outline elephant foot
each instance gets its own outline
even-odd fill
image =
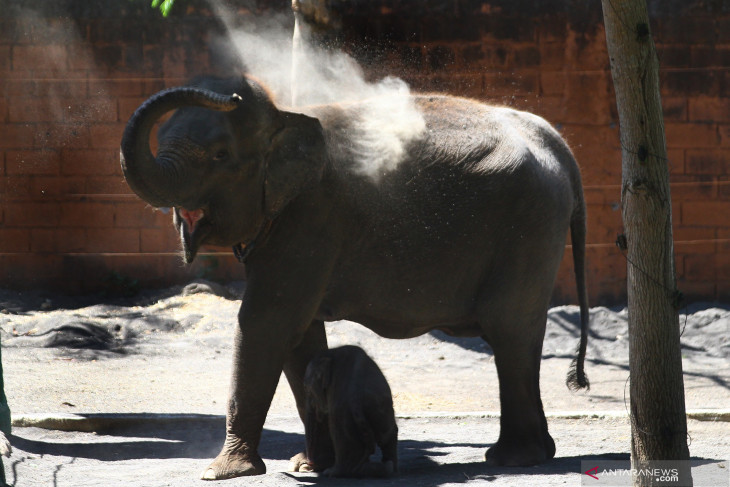
[[[292,472],[302,472],[302,473],[315,471],[313,464],[309,460],[304,452],[294,455],[290,460],[289,471]]]
[[[266,468],[263,461],[256,451],[251,449],[239,439],[228,437],[221,452],[202,474],[200,479],[207,480],[221,480],[244,476],[260,475],[266,473]]]
[[[497,443],[488,449],[485,455],[485,459],[488,465],[493,466],[501,466],[520,467],[538,465],[554,457],[556,451],[554,441],[548,433],[545,433],[541,440],[523,441],[509,441],[501,438]]]

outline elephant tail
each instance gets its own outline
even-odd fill
[[[578,178],[575,192],[576,198],[570,226],[572,248],[574,268],[580,312],[580,341],[577,351],[577,356],[572,362],[566,381],[566,385],[570,390],[589,389],[590,384],[585,372],[584,365],[586,354],[588,329],[589,325],[589,310],[586,286],[585,267],[586,223],[586,211],[582,188]]]

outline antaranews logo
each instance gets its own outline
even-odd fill
[[[633,485],[633,479],[637,477],[644,477],[651,486],[678,487],[688,484],[696,487],[707,486],[718,487],[723,486],[730,487],[730,473],[727,467],[730,462],[710,460],[674,461],[653,461],[645,468],[633,469],[630,460],[613,461],[591,460],[581,462],[581,485],[595,487],[601,486],[612,487],[629,487]],[[688,481],[683,477],[689,469],[691,477]]]
[[[597,466],[583,472],[587,475],[597,480],[599,480],[599,479],[595,474],[599,473],[598,472],[599,467]]]

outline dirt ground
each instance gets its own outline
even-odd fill
[[[39,294],[22,294],[0,290],[0,318],[6,391],[14,420],[13,455],[4,461],[10,485],[108,485],[108,480],[133,486],[198,485],[197,477],[222,445],[225,406],[230,374],[232,337],[243,283],[224,287],[199,281],[186,287],[144,292],[132,298],[69,298]],[[557,445],[557,458],[541,466],[528,469],[492,469],[483,464],[484,451],[497,439],[499,403],[497,378],[490,348],[480,339],[455,339],[437,332],[408,340],[385,340],[359,325],[345,321],[326,324],[330,346],[357,344],[375,359],[390,382],[399,425],[400,474],[381,485],[523,485],[581,485],[581,461],[628,460],[630,429],[627,417],[629,371],[626,310],[593,308],[587,367],[592,386],[589,392],[570,393],[563,383],[578,340],[578,309],[570,305],[550,310],[543,353],[541,391],[550,429]],[[728,466],[730,446],[730,306],[702,303],[690,306],[680,318],[691,453],[706,468]],[[372,481],[325,480],[310,474],[287,474],[288,458],[303,448],[303,432],[287,383],[282,379],[271,408],[261,449],[269,473],[261,477],[224,481],[221,485],[307,485],[329,482],[338,485],[372,485]],[[725,467],[722,483],[708,485],[730,485]]]

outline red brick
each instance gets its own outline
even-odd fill
[[[730,175],[727,171],[722,174],[718,179],[718,197],[723,200],[730,200]],[[727,225],[730,226],[730,220]]]
[[[683,256],[683,272],[680,277],[689,281],[710,281],[715,279],[716,275],[715,271],[716,267],[716,256],[713,254],[691,254]]]
[[[13,122],[55,122],[62,121],[64,112],[61,103],[58,99],[49,98],[27,97],[15,97],[10,99],[8,110],[8,121]]]
[[[17,149],[30,148],[34,147],[34,142],[36,135],[37,129],[34,124],[11,124],[7,123],[0,126],[0,147],[8,149],[13,148]]]
[[[87,230],[83,228],[60,228],[55,231],[56,241],[56,251],[62,253],[76,253],[86,251],[88,247],[87,242]]]
[[[173,47],[165,49],[162,62],[163,73],[166,78],[175,78],[186,77],[187,73],[186,72],[184,61],[186,57],[186,49],[183,47]]]
[[[717,185],[714,178],[710,176],[675,176],[671,177],[671,194],[674,205],[677,205],[683,202],[694,201],[708,201],[717,199]]]
[[[484,75],[484,91],[487,96],[497,96],[501,95],[510,96],[519,96],[524,94],[535,93],[539,93],[539,81],[537,73],[524,72],[526,73],[510,73],[494,74],[488,73]]]
[[[730,125],[718,125],[718,129],[720,140],[720,145],[724,147],[730,147]]]
[[[621,154],[618,127],[604,126],[596,126],[565,124],[562,131],[563,135],[572,149],[581,169],[584,185],[611,185],[620,184],[621,178]]]
[[[552,42],[548,43],[539,43],[540,61],[540,69],[545,70],[564,69],[566,62],[566,46],[565,42]]]
[[[541,50],[535,45],[530,44],[525,46],[518,46],[514,48],[513,59],[514,61],[512,65],[517,68],[533,68],[541,65]]]
[[[536,100],[537,104],[532,111],[544,118],[553,125],[565,123],[569,121],[566,108],[562,96],[538,96]]]
[[[114,226],[122,228],[155,228],[160,226],[161,221],[167,219],[161,211],[153,209],[138,201],[132,201],[128,202],[119,202],[115,203]]]
[[[137,199],[122,176],[108,176],[106,177],[92,177],[87,179],[85,193],[93,195],[95,194],[112,195],[116,198],[123,196],[129,196],[130,201]]]
[[[686,68],[690,66],[691,62],[691,57],[690,48],[686,45],[665,45],[657,47],[657,53],[659,60],[660,68]]]
[[[118,150],[104,149],[81,149],[70,148],[61,150],[61,174],[65,175],[106,176],[114,174],[119,164],[119,154]]]
[[[87,201],[88,202],[66,202],[61,204],[61,214],[59,223],[63,226],[74,227],[99,228],[99,227],[110,228],[114,226],[114,205]]]
[[[0,74],[10,70],[11,66],[11,46],[7,45],[0,45]],[[2,25],[0,25],[0,29],[2,29]]]
[[[52,229],[33,229],[31,232],[31,251],[38,253],[57,252],[57,245],[56,230]]]
[[[714,300],[717,291],[716,280],[706,280],[692,281],[678,278],[678,288],[683,294],[686,302]]]
[[[171,224],[164,228],[144,228],[140,230],[141,234],[141,242],[140,246],[142,252],[156,253],[163,252],[177,252],[180,248],[179,238],[174,231],[174,228]]]
[[[54,202],[28,202],[18,203],[12,202],[5,204],[5,216],[4,223],[6,227],[56,227],[60,219],[60,208],[58,204]]]
[[[5,177],[0,180],[0,193],[4,202],[10,201],[27,200],[31,198],[31,185],[32,176],[17,176],[15,177]]]
[[[719,149],[694,149],[686,151],[686,161],[685,172],[688,174],[701,174],[712,175],[727,174],[730,170],[730,149],[721,150]]]
[[[622,227],[622,217],[620,209],[609,204],[591,205],[587,208],[587,241],[592,244],[611,244],[616,241],[616,236],[620,231]]]
[[[548,95],[562,95],[565,93],[567,84],[567,73],[564,71],[542,71],[540,74],[540,93]]]
[[[670,175],[677,175],[685,173],[685,155],[686,151],[683,149],[667,149],[667,155]]]
[[[669,148],[703,148],[714,147],[719,144],[719,136],[716,124],[696,123],[683,123],[669,122],[665,124],[666,141]]]
[[[93,58],[93,54],[89,44],[73,43],[67,46],[68,54],[69,56],[67,64],[67,69],[70,71],[82,72],[91,69],[97,75],[106,74],[97,64]]]
[[[675,15],[662,18],[657,27],[656,34],[663,42],[681,44],[711,44],[715,42],[716,32],[715,19],[713,16],[687,15]]]
[[[82,124],[74,124],[59,123],[55,124],[38,124],[34,137],[33,146],[39,148],[60,149],[66,147],[76,147],[78,148],[89,147],[90,141],[89,127]]]
[[[14,45],[12,48],[13,70],[19,70],[28,69],[33,70],[42,67],[45,69],[51,69],[55,68],[59,71],[66,71],[68,55],[65,45],[55,44],[57,45]]]
[[[687,120],[688,104],[688,100],[683,97],[662,97],[663,116],[665,121],[670,120],[679,122]]]
[[[29,229],[13,228],[4,228],[0,227],[0,253],[7,253],[28,252],[31,248],[30,244],[31,240],[30,236],[31,232]]]
[[[693,254],[697,253],[710,254],[716,252],[715,235],[715,229],[711,228],[695,227],[678,225],[673,228],[673,236],[675,251],[678,254],[682,253]]]
[[[660,71],[660,91],[662,96],[706,96],[704,95],[716,96],[722,94],[723,77],[723,73],[715,70],[699,70],[695,71],[675,70]]]
[[[573,123],[584,123],[594,125],[601,125],[616,122],[618,118],[616,114],[615,102],[613,97],[609,73],[601,72],[591,73],[571,74],[567,76],[565,89],[566,95],[565,102]]]
[[[716,259],[717,269],[717,278],[726,281],[730,281],[730,255],[726,254],[718,254]]]
[[[587,34],[583,31],[576,31],[571,28],[566,39],[566,65],[577,70],[590,70],[601,71],[609,73],[610,69],[609,58],[607,50],[605,33],[601,24],[596,24],[596,28],[593,34]]]
[[[589,245],[586,250],[586,266],[592,277],[588,282],[591,282],[590,287],[596,286],[603,280],[609,281],[613,280],[622,281],[626,280],[627,262],[625,256],[619,251],[615,245],[605,246],[591,246]]]
[[[730,215],[730,201],[710,201],[708,202],[683,202],[681,205],[681,221],[683,225],[728,226],[728,215]]]
[[[135,228],[128,229],[110,228],[87,228],[87,237],[88,239],[86,249],[89,252],[114,253],[134,253],[140,251],[139,236],[139,230]]]
[[[450,74],[448,75],[432,75],[422,79],[425,83],[425,87],[429,91],[433,91],[441,93],[448,93],[463,96],[477,98],[484,95],[482,75],[476,75],[468,74],[464,75],[458,74]],[[418,86],[413,87],[418,90]]]
[[[144,81],[140,79],[103,79],[93,78],[89,80],[89,96],[96,97],[119,99],[125,97],[142,97],[146,94],[144,91]]]
[[[96,148],[104,148],[119,149],[124,128],[124,124],[116,123],[103,123],[101,124],[93,124],[90,128],[90,139],[91,147]]]
[[[0,256],[0,267],[3,271],[0,275],[0,286],[17,290],[53,287],[58,288],[58,282],[68,282],[68,278],[62,280],[63,275],[61,264],[61,257],[53,254],[45,254],[27,253],[25,254],[15,254]]]
[[[104,98],[98,97],[78,100],[65,100],[63,104],[64,112],[64,120],[68,122],[75,123],[95,124],[101,122],[115,122],[118,120],[117,105],[116,100],[109,98]]]
[[[118,99],[118,107],[119,121],[126,123],[131,117],[137,109],[144,102],[146,98],[142,97],[125,97]]]
[[[724,228],[717,228],[718,249],[718,253],[730,253],[730,223]]]
[[[50,150],[30,150],[18,151],[12,150],[6,152],[6,171],[8,175],[58,175],[60,166],[60,155],[58,151]]]
[[[584,198],[586,205],[590,208],[594,205],[599,206],[610,205],[614,203],[618,196],[617,190],[612,189],[608,189],[600,187],[584,187]]]
[[[68,198],[76,195],[83,194],[86,182],[84,178],[76,177],[33,177],[31,181],[30,192],[30,196],[35,199],[54,198]]]
[[[689,99],[689,116],[691,121],[716,122],[726,122],[730,121],[730,98],[723,98],[702,96],[700,97],[694,97]]]
[[[85,76],[74,79],[37,79],[30,81],[25,80],[19,81],[18,94],[29,95],[40,98],[53,99],[82,99],[87,97],[88,93],[88,81]]]
[[[730,49],[719,46],[714,43],[712,45],[702,46],[695,45],[691,47],[691,63],[692,67],[703,68],[719,68],[723,69],[730,64]]]
[[[538,93],[531,93],[529,94],[525,94],[511,98],[509,106],[515,109],[537,114],[540,104],[541,98]]]

